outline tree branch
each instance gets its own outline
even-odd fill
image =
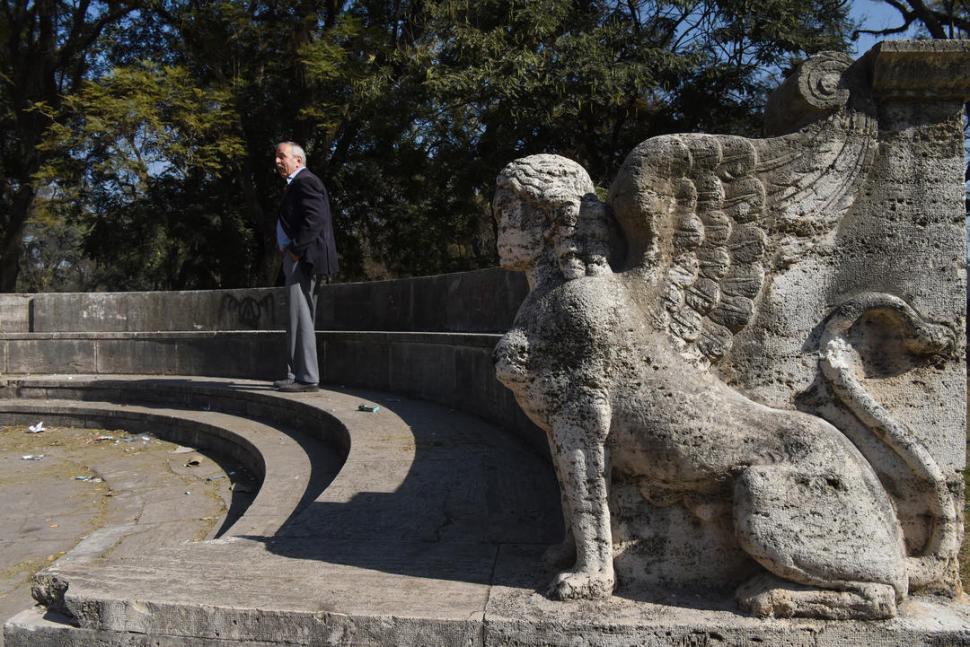
[[[634,26],[634,32],[639,33],[642,27],[639,15],[637,4],[635,0],[627,0],[627,6],[631,16],[631,20]]]
[[[946,39],[946,34],[933,12],[929,10],[921,0],[907,0],[907,1],[917,16],[923,23],[926,28],[934,39]]]
[[[105,27],[121,19],[135,10],[135,4],[126,5],[102,15],[98,20],[90,24],[90,31],[83,37],[73,34],[61,49],[58,58],[57,66],[62,67],[80,51],[87,49],[96,41]]]
[[[852,35],[853,41],[863,34],[875,36],[887,36],[906,32],[910,27],[914,19],[915,18],[911,18],[902,25],[894,28],[888,28],[880,30],[861,29],[853,30]]]
[[[938,21],[940,22],[941,26],[944,24],[951,25],[966,33],[970,33],[970,19],[962,18],[954,14],[945,13],[940,11],[932,11]]]
[[[84,27],[87,10],[90,5],[90,0],[81,0],[74,10],[71,31],[68,39],[68,43],[71,41],[75,34],[81,31]]]

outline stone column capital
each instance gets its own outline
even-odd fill
[[[873,94],[879,99],[899,99],[970,100],[970,39],[958,40],[905,40],[883,41],[874,46],[866,56],[871,57]]]

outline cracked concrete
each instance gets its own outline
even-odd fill
[[[142,532],[152,534],[151,547],[163,540],[203,540],[214,533],[230,508],[232,496],[224,468],[241,470],[241,466],[214,461],[197,454],[174,454],[177,445],[154,438],[141,439],[123,431],[111,431],[111,440],[97,440],[106,433],[102,430],[49,426],[41,433],[30,434],[25,425],[0,427],[0,517],[5,521],[0,527],[0,620],[4,621],[35,604],[30,595],[31,577],[69,551],[84,537],[106,526],[122,523],[137,524]],[[190,468],[183,466],[187,456],[197,456],[199,464]],[[23,460],[23,456],[44,454],[42,461]]]

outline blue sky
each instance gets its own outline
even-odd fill
[[[903,22],[898,11],[881,0],[854,0],[852,4],[851,15],[854,20],[861,22],[861,28],[878,29],[898,26]],[[869,49],[882,38],[877,39],[868,35],[862,35],[856,44],[856,55],[860,55]],[[907,38],[906,34],[896,34],[889,37],[891,39]]]

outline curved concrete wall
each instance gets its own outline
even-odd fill
[[[197,331],[278,330],[285,326],[285,296],[281,287],[202,291],[103,293],[55,293],[0,295],[0,333]],[[507,330],[528,289],[523,275],[497,269],[377,282],[322,285],[318,306],[317,325],[318,330],[370,330],[424,332],[503,332]]]
[[[527,288],[522,275],[497,269],[372,283],[335,284],[322,287],[318,308],[317,334],[323,383],[372,388],[425,399],[473,414],[520,433],[536,446],[545,449],[544,436],[519,410],[510,393],[495,380],[491,353],[501,333],[509,327]],[[179,292],[105,293],[59,293],[24,295],[0,295],[0,374],[130,374],[214,376],[272,380],[283,375],[285,299],[281,288]]]

